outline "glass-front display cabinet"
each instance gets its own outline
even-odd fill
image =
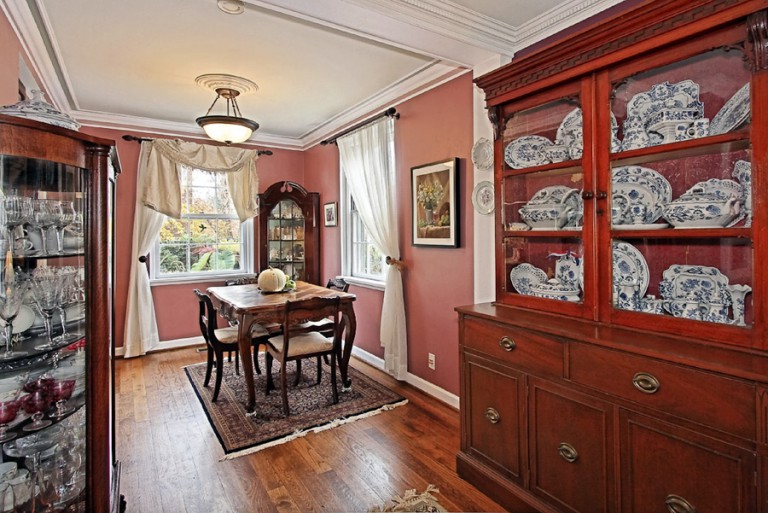
[[[763,144],[763,135],[753,133],[751,82],[756,81],[743,26],[726,28],[582,77],[503,103],[491,109],[498,120],[496,147],[497,200],[501,206],[497,215],[497,302],[640,327],[650,325],[668,333],[689,334],[693,322],[717,325],[706,335],[721,342],[752,345],[754,334],[750,332],[760,300],[753,288],[761,271],[755,259],[755,229],[756,205],[752,173],[755,144]]]
[[[269,267],[281,269],[289,278],[318,284],[319,278],[319,193],[311,193],[295,182],[278,182],[269,187],[260,197],[260,271]]]
[[[0,251],[3,261],[0,271],[0,322],[2,329],[0,363],[0,511],[110,512],[119,507],[118,473],[113,444],[113,357],[111,326],[110,204],[117,169],[113,142],[20,117],[0,116]]]

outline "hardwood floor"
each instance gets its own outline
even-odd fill
[[[130,513],[355,512],[390,504],[390,499],[412,488],[421,493],[430,483],[438,487],[440,503],[449,511],[503,511],[500,506],[455,475],[455,455],[459,447],[459,412],[407,385],[401,384],[362,362],[352,362],[355,367],[383,382],[409,399],[409,404],[379,415],[363,419],[232,460],[222,461],[223,451],[183,371],[183,366],[204,361],[205,354],[186,348],[116,362],[116,380],[117,454],[122,463],[121,491],[125,496]]]

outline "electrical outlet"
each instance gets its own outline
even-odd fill
[[[434,370],[435,370],[435,355],[432,353],[428,353],[428,365],[429,369]]]

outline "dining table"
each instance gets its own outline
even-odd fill
[[[283,323],[285,306],[288,301],[295,301],[319,297],[339,297],[341,318],[343,330],[343,348],[338,357],[338,364],[342,382],[342,391],[349,390],[352,385],[348,370],[356,329],[356,320],[353,305],[356,295],[302,281],[296,281],[296,289],[277,292],[264,292],[255,284],[220,286],[211,287],[206,290],[214,301],[218,303],[219,311],[226,314],[230,321],[236,321],[238,328],[238,346],[243,364],[243,372],[248,396],[246,409],[249,413],[255,409],[254,369],[251,350],[251,330],[254,323],[266,325]]]

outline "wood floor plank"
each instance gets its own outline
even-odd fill
[[[205,354],[185,348],[116,362],[116,388],[117,454],[123,465],[122,493],[126,496],[129,512],[148,513],[228,513],[269,512],[273,513],[361,511],[391,503],[391,499],[409,489],[424,490],[428,484],[435,484],[440,490],[441,503],[450,511],[503,511],[500,507],[455,474],[455,456],[459,446],[459,416],[457,411],[419,391],[353,359],[355,367],[409,399],[409,404],[384,413],[301,438],[232,460],[222,460],[224,453],[182,367],[205,361]]]

